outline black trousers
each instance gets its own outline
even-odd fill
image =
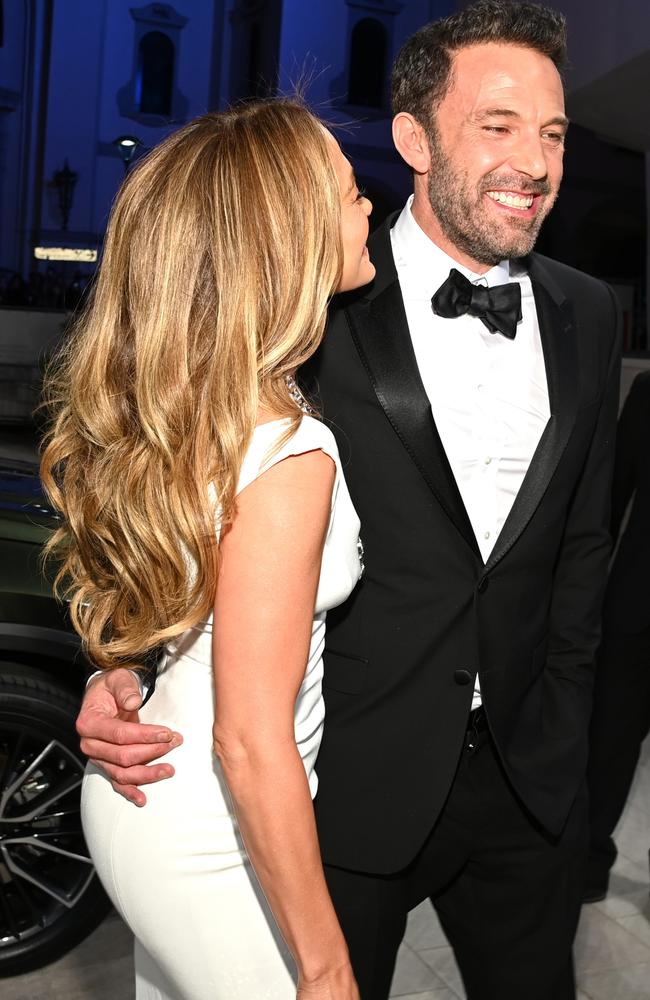
[[[639,757],[641,744],[650,730],[650,628],[635,634],[628,634],[608,628],[605,623],[602,644],[598,654],[590,737],[590,756],[588,768],[590,843],[587,882],[589,887],[606,889],[609,871],[617,854],[612,834],[625,806]]]
[[[404,933],[408,911],[429,896],[457,959],[469,1000],[574,1000],[575,991],[571,948],[578,920],[588,838],[586,791],[579,793],[561,837],[554,839],[544,832],[523,808],[508,783],[487,733],[483,733],[472,749],[465,748],[444,810],[422,851],[407,869],[391,876],[373,876],[325,865],[329,887],[348,945],[363,1000],[387,1000],[398,948]]]

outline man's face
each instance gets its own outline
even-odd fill
[[[551,60],[536,51],[518,46],[488,43],[459,50],[454,57],[451,87],[434,113],[434,125],[426,130],[432,161],[428,176],[428,195],[435,220],[448,250],[483,266],[492,266],[504,259],[523,256],[532,250],[542,223],[555,201],[561,180],[565,133],[568,125],[564,112],[564,97],[560,75]]]

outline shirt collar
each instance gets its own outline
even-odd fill
[[[451,268],[455,268],[472,282],[486,284],[490,287],[511,281],[510,264],[508,260],[502,261],[482,275],[477,274],[455,260],[446,253],[429,238],[420,227],[413,216],[411,208],[414,196],[410,195],[391,232],[391,239],[395,262],[401,283],[405,284],[418,297],[431,297],[449,275]],[[512,274],[512,280],[516,280],[516,275]]]

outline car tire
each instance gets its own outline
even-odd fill
[[[0,664],[0,977],[15,976],[43,966],[62,956],[97,927],[111,907],[94,871],[83,836],[80,818],[80,786],[86,761],[79,748],[74,725],[80,698],[48,675],[29,666],[4,662]]]

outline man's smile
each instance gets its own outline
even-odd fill
[[[543,195],[506,190],[486,190],[485,195],[497,206],[497,210],[504,210],[519,217],[534,218],[542,202]]]

